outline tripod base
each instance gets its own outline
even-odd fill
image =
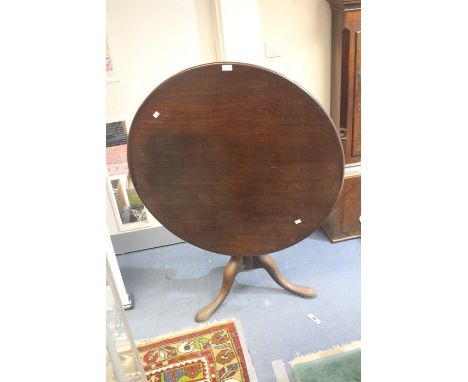
[[[272,278],[278,285],[291,292],[305,298],[313,298],[317,296],[316,291],[311,288],[290,283],[281,274],[278,266],[274,259],[269,255],[258,255],[260,256],[242,257],[238,257],[232,256],[224,269],[222,285],[221,290],[213,301],[198,312],[195,318],[196,322],[204,322],[212,315],[225,299],[229,293],[233,284],[235,278],[238,273],[244,270],[262,268],[266,270]]]

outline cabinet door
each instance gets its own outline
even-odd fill
[[[360,159],[361,151],[361,33],[359,30],[355,35],[355,47],[354,84],[353,107],[352,134],[351,155]]]
[[[342,73],[341,77],[340,122],[340,129],[345,156],[346,164],[357,163],[361,161],[361,101],[361,42],[360,19],[360,9],[345,11],[344,20],[344,28],[342,34],[342,58],[341,65]]]

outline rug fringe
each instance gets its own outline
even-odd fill
[[[299,364],[312,361],[331,356],[353,350],[361,348],[361,340],[356,340],[358,341],[353,341],[349,343],[340,344],[333,347],[329,349],[320,351],[305,355],[301,355],[297,357],[293,360],[288,363],[292,366],[295,366]]]
[[[200,324],[197,326],[187,327],[183,329],[162,334],[152,338],[136,340],[135,342],[137,346],[164,339],[168,337],[173,337],[186,334],[194,331],[201,330],[214,325],[223,324],[233,322],[237,325],[239,325],[239,323],[236,319],[232,318],[221,320],[214,320],[207,323]]]

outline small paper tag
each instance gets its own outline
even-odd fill
[[[298,219],[294,221],[295,224],[299,224],[303,222],[302,221],[301,219]]]
[[[161,114],[157,111],[155,111],[153,115],[154,118],[159,118],[157,117]]]
[[[222,71],[232,71],[233,69],[232,65],[228,64],[223,64],[222,67]]]
[[[321,324],[321,320],[319,320],[316,316],[311,313],[307,314],[307,316],[317,324]]]

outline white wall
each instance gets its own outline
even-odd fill
[[[298,83],[311,93],[322,105],[328,113],[330,109],[331,43],[331,12],[329,4],[326,0],[258,0],[259,11],[263,36],[264,41],[279,41],[282,52],[282,57],[265,59],[263,65],[283,74],[292,80]]]
[[[148,94],[160,83],[168,77],[188,67],[216,60],[211,20],[211,0],[140,0],[136,1],[124,0],[107,0],[107,29],[112,58],[119,81],[107,85],[107,121],[125,120],[129,128],[136,110]]]

